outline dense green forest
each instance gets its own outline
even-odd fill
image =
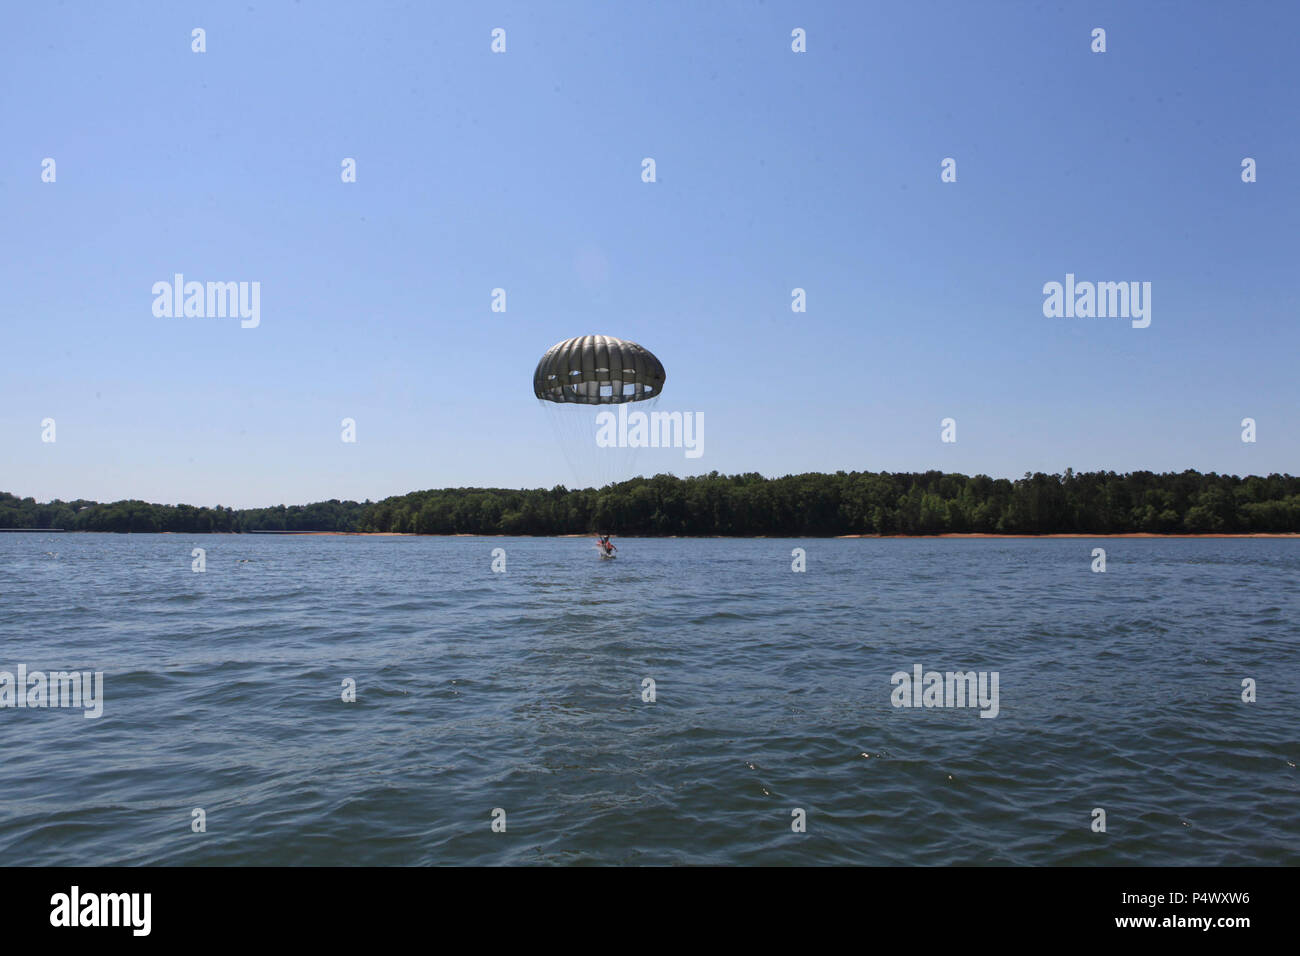
[[[736,535],[812,536],[841,534],[1016,533],[1171,533],[1300,532],[1300,478],[1284,475],[1240,477],[1187,471],[1180,473],[1075,473],[1068,468],[1064,475],[1036,473],[1017,480],[941,473],[816,473],[768,479],[756,474],[639,478],[598,489],[451,489],[420,491],[372,503],[334,500],[307,505],[243,510],[158,505],[131,500],[104,504],[86,501],[40,503],[0,492],[0,528],[62,528],[66,530],[130,532],[227,532],[315,530],[539,535],[589,532],[598,529],[626,535]]]
[[[86,500],[37,503],[31,498],[19,499],[11,494],[0,492],[0,528],[57,528],[69,531],[141,532],[243,532],[267,530],[288,531],[355,531],[368,504],[333,500],[306,505],[237,510],[220,506],[209,508],[183,504],[174,506],[127,500],[103,504]]]

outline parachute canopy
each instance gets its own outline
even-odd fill
[[[656,398],[660,393],[667,377],[663,365],[651,352],[636,343],[602,335],[589,335],[569,339],[552,346],[540,360],[534,374],[534,391],[538,399],[561,404],[572,403],[593,405],[618,404]]]

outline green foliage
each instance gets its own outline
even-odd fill
[[[306,505],[242,510],[122,501],[105,504],[83,501],[39,503],[0,492],[0,527],[125,532],[367,531],[431,534],[578,535],[599,530],[632,535],[739,536],[820,536],[842,534],[1021,533],[1185,533],[1300,532],[1300,479],[1287,475],[1237,477],[1187,471],[1180,473],[1075,473],[1068,469],[1064,475],[1028,474],[1015,481],[929,471],[924,473],[815,473],[768,479],[756,474],[639,478],[595,490],[462,488],[420,491],[372,503],[334,500]]]
[[[0,528],[57,528],[69,531],[98,531],[123,533],[160,532],[195,533],[276,530],[355,531],[367,504],[334,500],[301,506],[240,510],[222,507],[206,508],[183,504],[174,506],[131,500],[103,504],[84,500],[38,504],[31,498],[19,499],[11,494],[0,492]]]
[[[1190,471],[1157,475],[1149,472],[1077,474],[1068,469],[1064,475],[1028,474],[1016,481],[933,471],[922,473],[816,473],[768,479],[756,474],[639,478],[597,490],[520,490],[465,488],[420,491],[379,501],[364,512],[359,530],[522,535],[589,533],[598,530],[634,535],[809,536],[844,534],[1020,533],[1113,533],[1300,532],[1300,479],[1282,475],[1243,478]]]

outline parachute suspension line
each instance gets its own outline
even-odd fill
[[[581,412],[574,408],[569,408],[544,400],[538,400],[537,404],[541,414],[545,417],[554,439],[554,443],[567,465],[573,490],[600,486],[595,468],[598,460],[594,454],[594,431],[586,428]]]
[[[539,411],[546,419],[555,443],[571,477],[564,482],[574,488],[590,488],[597,489],[635,477],[639,474],[638,469],[645,457],[642,446],[627,444],[625,434],[620,434],[618,408],[611,406],[601,408],[579,405],[561,405],[539,400]],[[659,395],[638,404],[634,411],[645,413],[648,420],[659,403]],[[603,429],[596,419],[602,412],[609,412],[611,422]],[[602,447],[597,440],[603,430],[607,439],[612,439],[614,444]]]
[[[600,335],[590,335],[559,342],[545,353],[534,372],[534,393],[549,420],[561,451],[580,487],[598,488],[633,477],[635,463],[642,448],[629,445],[625,430],[619,427],[621,410],[612,406],[638,402],[640,412],[656,407],[667,376],[661,362],[651,353],[636,343]],[[597,419],[601,411],[610,413],[602,429]],[[596,442],[599,435],[604,439],[604,447]]]

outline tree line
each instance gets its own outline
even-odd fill
[[[63,528],[67,530],[134,532],[364,531],[427,534],[555,535],[606,531],[626,535],[817,536],[841,534],[1043,533],[1187,533],[1300,532],[1300,478],[1284,475],[1237,477],[1189,470],[1179,473],[1076,473],[1069,469],[1063,474],[1034,473],[1015,480],[929,471],[922,473],[815,472],[769,479],[756,474],[637,478],[595,490],[461,488],[419,491],[374,502],[328,500],[308,505],[239,510],[125,501],[103,504],[87,501],[39,503],[0,492],[0,528]]]
[[[173,506],[131,500],[103,503],[80,499],[66,502],[57,500],[42,504],[29,497],[20,499],[11,494],[0,492],[0,527],[29,529],[56,528],[68,531],[135,533],[179,532],[190,533],[273,531],[349,531],[357,529],[362,515],[370,503],[333,500],[303,505],[238,510],[223,506],[201,507],[183,504]]]

